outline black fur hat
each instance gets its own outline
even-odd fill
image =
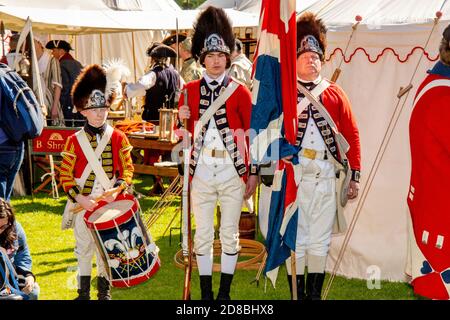
[[[440,60],[445,64],[450,67],[450,25],[448,25],[444,31],[439,50],[440,56]]]
[[[309,12],[304,12],[297,20],[297,56],[305,52],[315,52],[319,54],[321,61],[325,61],[325,56],[327,44],[326,35],[327,30],[325,25],[322,20],[317,18],[313,13]]]
[[[206,53],[211,52],[221,52],[225,53],[229,56],[233,50],[235,45],[235,39],[232,28],[231,22],[223,9],[210,6],[200,13],[194,26],[194,32],[192,38],[192,46],[191,51],[194,58],[203,64]],[[229,67],[229,58],[228,60],[227,67]]]
[[[71,91],[72,101],[78,112],[88,109],[95,108],[102,108],[109,105],[105,97],[105,93],[106,83],[107,83],[105,70],[101,66],[94,64],[85,67],[81,72],[75,81]]]

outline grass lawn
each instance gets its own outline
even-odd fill
[[[33,269],[41,289],[40,299],[47,300],[64,300],[76,298],[76,273],[77,263],[73,250],[75,242],[72,230],[60,230],[62,214],[66,200],[65,195],[56,201],[43,192],[33,198],[29,196],[25,197],[13,197],[12,203],[16,211],[17,217],[25,229],[33,260]],[[169,214],[160,218],[151,228],[150,233],[160,249],[160,257],[162,265],[159,271],[147,281],[134,287],[122,289],[112,288],[113,299],[122,300],[142,300],[146,299],[175,300],[181,299],[182,295],[184,271],[176,267],[174,263],[174,256],[180,247],[180,234],[178,229],[173,230],[170,245],[168,232],[163,237],[163,231],[173,216]],[[366,280],[350,279],[336,277],[330,292],[328,299],[349,300],[372,299],[405,300],[416,299],[410,286],[404,283],[397,283],[381,282],[381,289],[368,290]],[[280,270],[276,290],[262,277],[259,286],[250,282],[256,277],[256,271],[237,270],[234,279],[231,293],[232,299],[269,300],[289,299],[289,290],[283,266]],[[147,194],[151,186],[151,179],[147,177],[143,180],[142,176],[135,179],[135,187],[137,191]],[[192,276],[191,299],[200,299],[198,272],[194,270]],[[144,212],[158,199],[147,197],[139,200]],[[213,290],[217,294],[219,284],[220,274],[215,272],[213,280]],[[92,289],[90,298],[96,298],[96,290]],[[179,217],[174,224],[179,226]],[[96,287],[95,277],[92,282]]]

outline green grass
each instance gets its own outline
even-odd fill
[[[12,203],[16,211],[17,218],[23,226],[26,232],[33,260],[33,269],[41,289],[40,299],[49,300],[61,300],[72,299],[76,297],[76,271],[77,263],[73,250],[75,242],[72,230],[62,231],[60,227],[66,197],[62,196],[56,201],[43,192],[34,197],[13,197]],[[170,213],[160,218],[151,228],[150,233],[160,249],[160,257],[162,265],[159,271],[147,281],[134,287],[122,289],[112,288],[113,299],[122,300],[140,300],[147,299],[176,300],[181,299],[182,295],[184,272],[176,267],[174,263],[174,255],[179,249],[180,234],[178,229],[173,230],[170,245],[169,241],[169,233],[163,236],[163,232],[174,214]],[[350,279],[336,277],[327,299],[348,300],[384,299],[403,300],[416,299],[411,288],[408,284],[382,281],[380,289],[368,290],[366,280]],[[268,281],[266,284],[263,276],[260,281],[259,286],[252,282],[256,275],[256,270],[237,270],[235,276],[232,287],[231,295],[233,299],[268,300],[290,299],[284,266],[280,268],[276,289]],[[136,191],[147,194],[151,186],[152,180],[148,177],[136,177],[135,182]],[[200,299],[198,274],[195,269],[192,274],[191,294],[193,299]],[[144,212],[158,199],[146,197],[139,200]],[[220,273],[215,273],[213,279],[213,289],[217,294],[220,277]],[[97,293],[95,277],[93,277],[91,294],[91,298],[95,298]],[[178,226],[180,221],[176,218],[173,226]],[[93,276],[97,273],[94,267]]]

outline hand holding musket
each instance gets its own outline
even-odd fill
[[[182,232],[183,236],[182,246],[185,268],[185,272],[183,292],[183,300],[190,300],[190,287],[192,267],[192,246],[191,227],[190,204],[189,174],[190,147],[189,134],[186,132],[183,139],[183,150],[184,162],[183,167],[184,169],[182,198],[183,228]],[[185,105],[188,109],[187,102],[187,88],[184,91],[184,97]],[[183,119],[182,119],[184,127],[187,132],[187,124],[188,117]]]
[[[97,203],[115,194],[116,193],[120,193],[124,188],[123,186],[119,186],[119,187],[111,189],[107,191],[93,200],[95,201],[93,202]],[[76,214],[84,210],[84,208],[79,204],[78,204],[70,211],[75,214]]]

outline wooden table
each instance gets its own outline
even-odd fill
[[[178,142],[163,141],[159,141],[157,136],[142,136],[130,134],[128,138],[132,146],[137,149],[145,149],[167,151],[171,151]],[[172,177],[176,177],[178,174],[178,169],[175,167],[159,167],[151,165],[138,164],[134,164],[134,173],[148,174],[160,176]]]

